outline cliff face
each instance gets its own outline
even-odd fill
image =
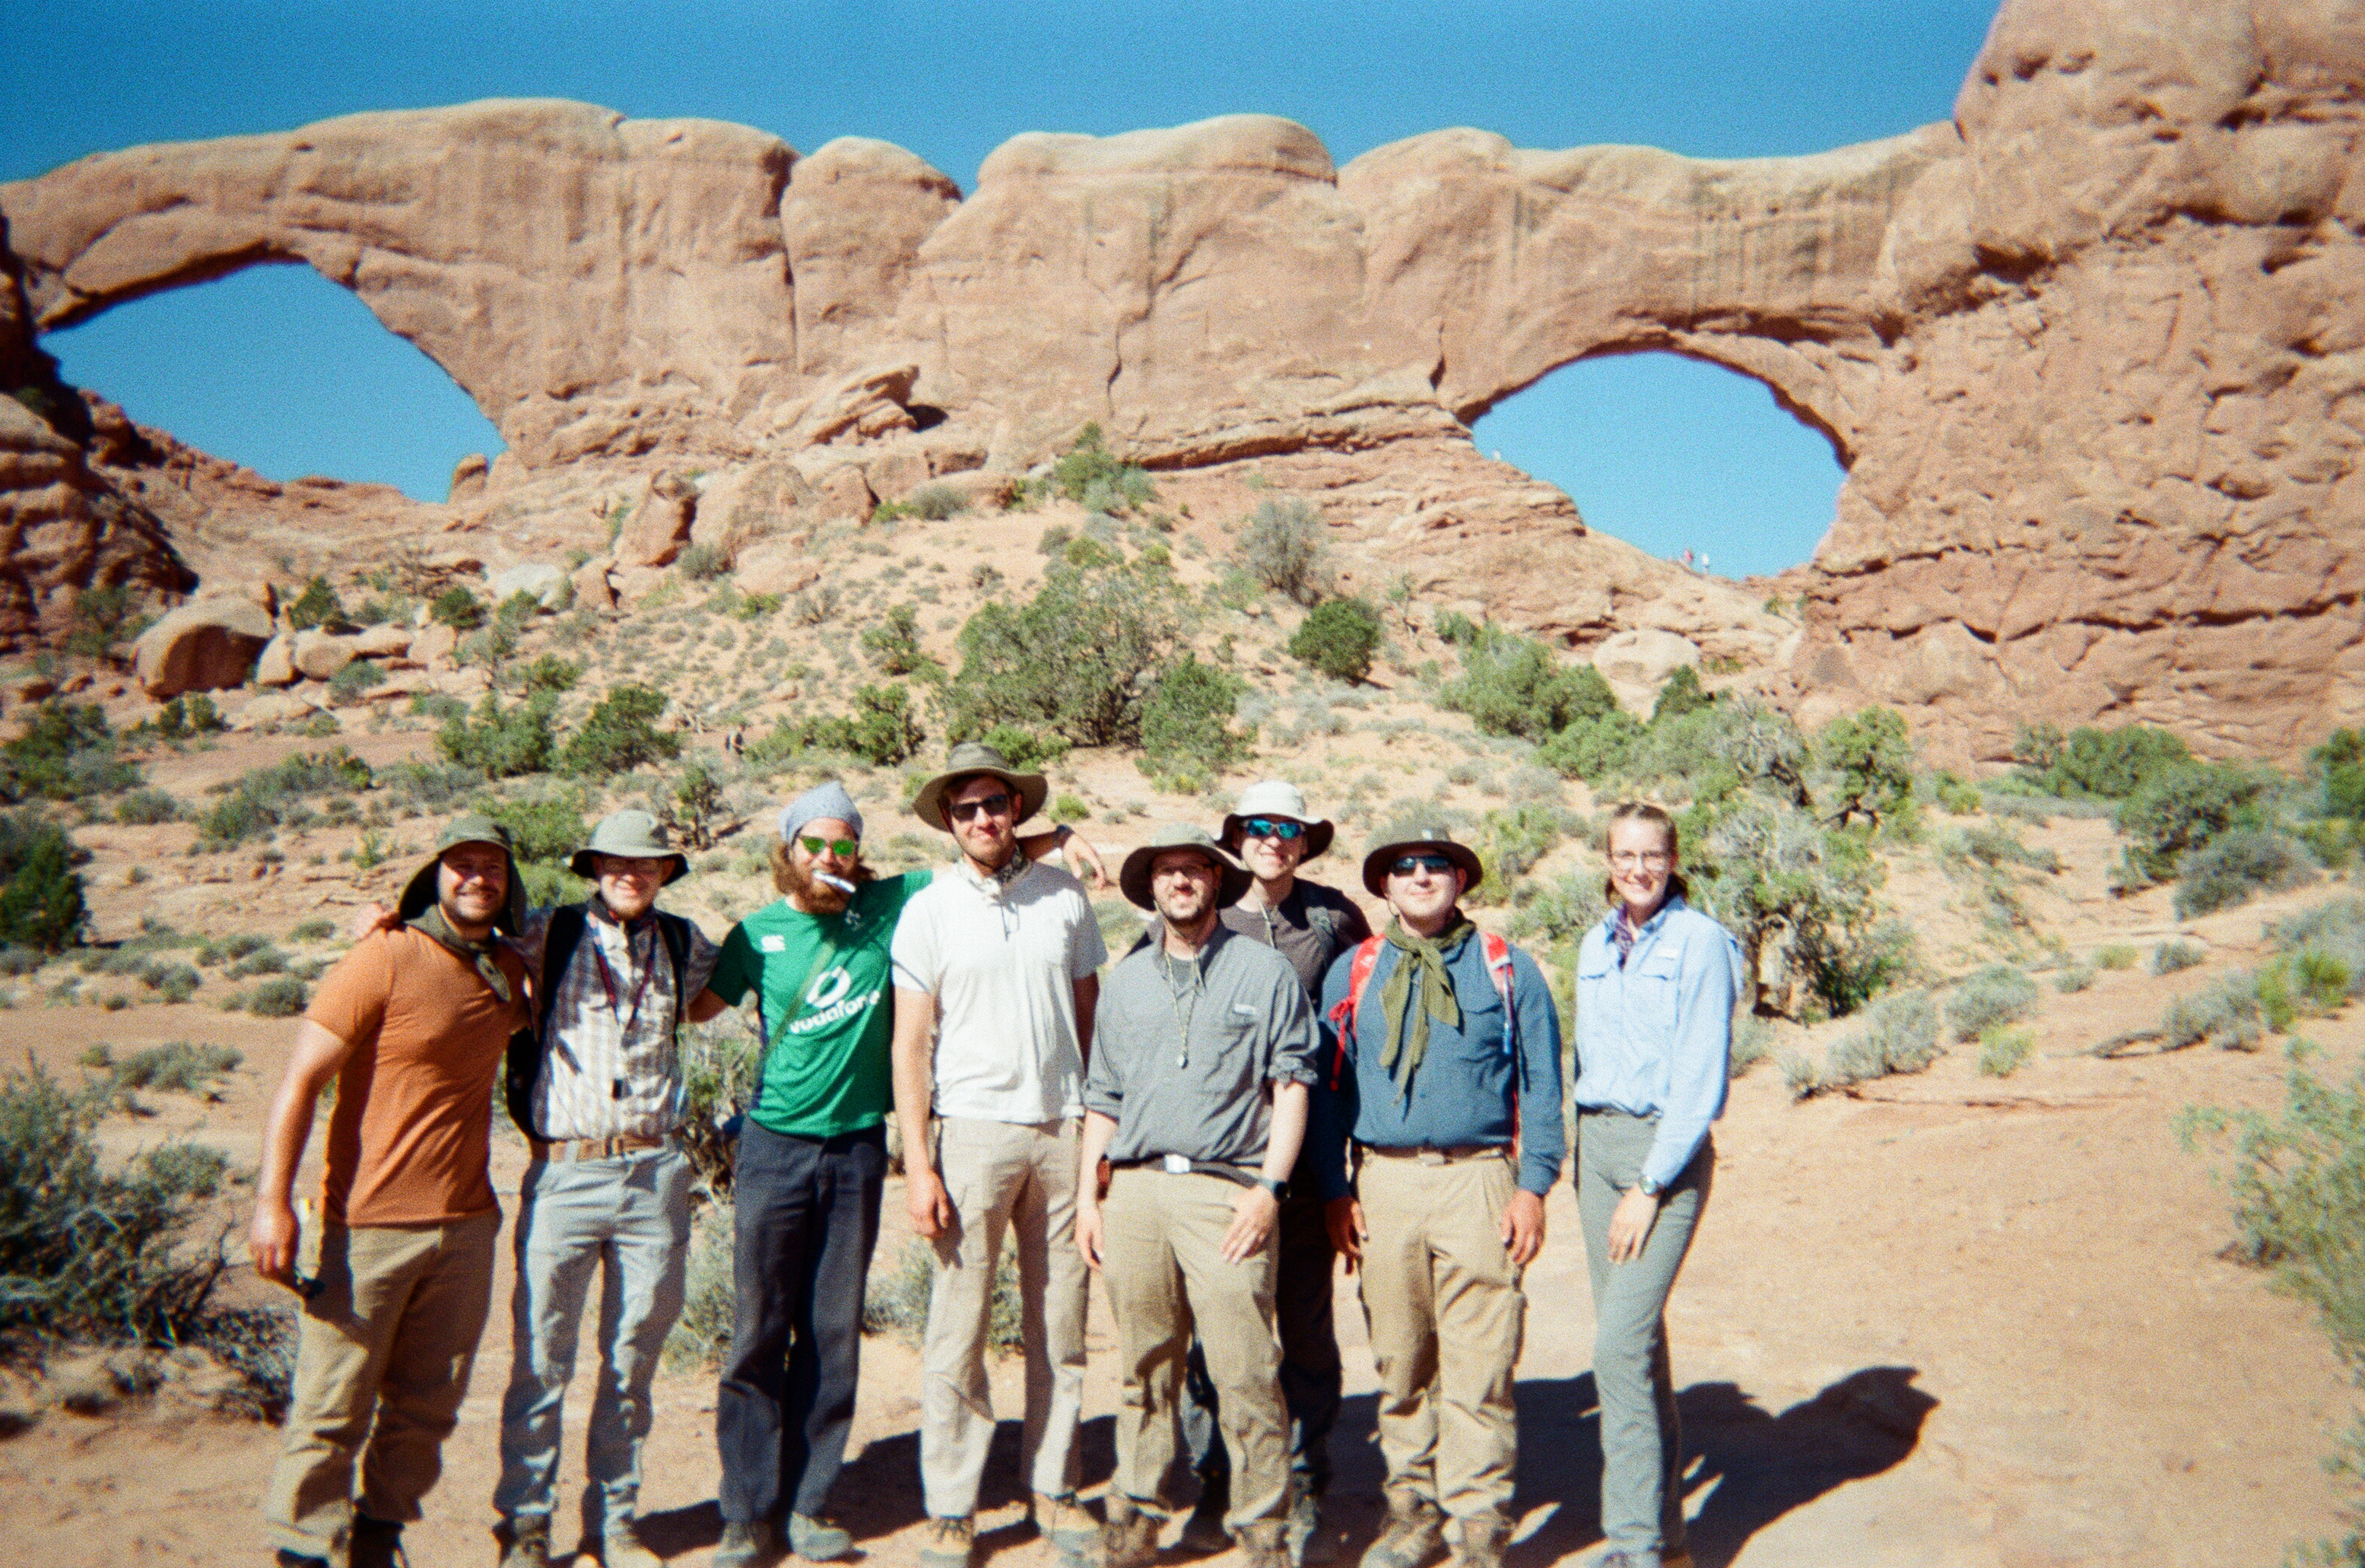
[[[900,148],[846,139],[804,158],[760,132],[702,121],[637,122],[578,104],[501,102],[342,119],[285,134],[101,154],[0,191],[37,322],[54,328],[124,299],[262,261],[304,261],[348,287],[466,387],[510,442],[473,516],[673,461],[728,471],[781,464],[854,506],[937,473],[1025,467],[1093,420],[1137,460],[1173,470],[1286,458],[1365,554],[1582,646],[1641,622],[1735,643],[1769,690],[1810,716],[1877,700],[1903,706],[1944,756],[2000,756],[2019,718],[2174,723],[2215,750],[2287,753],[2334,723],[2363,720],[2354,452],[2365,434],[2365,193],[2356,134],[2365,80],[2365,10],[2311,0],[2009,0],[1965,84],[1954,123],[1807,158],[1713,162],[1631,147],[1529,152],[1479,130],[1444,130],[1373,151],[1340,170],[1303,127],[1256,116],[1109,138],[1023,135],[992,154],[970,195]],[[1677,351],[1749,373],[1831,442],[1851,473],[1818,559],[1784,582],[1805,604],[1806,635],[1783,638],[1738,589],[1700,590],[1586,532],[1564,497],[1471,454],[1463,423],[1563,363],[1639,348]]]

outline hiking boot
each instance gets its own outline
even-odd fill
[[[1486,1513],[1469,1517],[1460,1521],[1457,1540],[1452,1561],[1452,1568],[1501,1568],[1503,1558],[1512,1529],[1511,1522],[1491,1510]]]
[[[1245,1568],[1290,1568],[1286,1521],[1282,1519],[1260,1519],[1244,1524],[1237,1533],[1237,1538],[1245,1553]]]
[[[750,1521],[726,1521],[722,1538],[711,1560],[712,1568],[768,1568],[779,1562],[783,1553],[773,1524],[768,1518]]]
[[[495,1528],[494,1534],[501,1549],[497,1568],[547,1568],[549,1558],[550,1525],[549,1517],[545,1516],[513,1516]]]
[[[1158,1560],[1160,1517],[1144,1509],[1128,1497],[1112,1496],[1107,1505],[1107,1522],[1104,1529],[1104,1560],[1101,1568],[1147,1568]]]
[[[634,1520],[630,1517],[608,1521],[603,1537],[583,1542],[580,1552],[597,1555],[605,1568],[661,1568],[663,1559],[641,1539]]]
[[[1336,1561],[1337,1542],[1322,1528],[1318,1496],[1302,1484],[1293,1485],[1285,1539],[1293,1568],[1320,1568]]]
[[[809,1562],[834,1562],[850,1555],[854,1547],[850,1533],[834,1523],[813,1516],[791,1512],[789,1523],[790,1543],[796,1555]],[[617,1568],[612,1562],[607,1568]]]
[[[919,1557],[922,1568],[972,1568],[975,1552],[974,1516],[957,1517],[931,1518],[925,1523]]]
[[[1359,1568],[1429,1568],[1444,1556],[1443,1517],[1434,1502],[1393,1492],[1388,1495],[1389,1515],[1382,1535],[1365,1551]]]
[[[1103,1552],[1100,1526],[1071,1492],[1057,1495],[1035,1493],[1029,1513],[1039,1533],[1054,1547],[1064,1562],[1079,1568],[1099,1568]]]
[[[1205,1555],[1228,1551],[1233,1541],[1224,1521],[1230,1506],[1228,1475],[1204,1477],[1199,1496],[1183,1526],[1178,1544],[1186,1550]]]
[[[348,1558],[350,1568],[407,1568],[408,1559],[401,1546],[402,1524],[355,1514],[349,1539]]]

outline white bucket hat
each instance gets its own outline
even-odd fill
[[[1320,856],[1331,845],[1335,831],[1332,822],[1312,816],[1300,788],[1284,780],[1268,779],[1256,782],[1242,792],[1233,811],[1224,817],[1218,842],[1227,852],[1239,853],[1246,820],[1255,817],[1285,818],[1306,825],[1305,861]]]

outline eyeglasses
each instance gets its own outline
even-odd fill
[[[1663,869],[1670,864],[1671,857],[1667,851],[1637,852],[1628,851],[1611,854],[1608,857],[1608,863],[1617,869],[1630,870],[1646,867],[1653,870]]]
[[[1448,857],[1436,854],[1411,854],[1399,857],[1389,868],[1392,875],[1407,876],[1423,869],[1440,875],[1449,873],[1456,868],[1455,863]]]
[[[1294,820],[1260,818],[1244,819],[1241,824],[1243,833],[1248,836],[1294,841],[1305,835],[1307,832],[1306,825]]]
[[[814,836],[800,835],[799,841],[810,856],[820,857],[826,849],[842,858],[852,858],[857,855],[860,847],[858,840],[848,838],[827,840]]]
[[[969,822],[980,816],[997,817],[1007,814],[1012,803],[1011,797],[1006,793],[999,793],[970,801],[951,803],[947,806],[948,814],[957,822]]]

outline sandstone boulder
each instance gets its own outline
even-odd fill
[[[671,565],[689,540],[697,502],[696,487],[678,476],[663,473],[649,481],[616,543],[617,560],[623,565],[656,567]]]
[[[402,657],[409,652],[415,634],[411,628],[397,624],[381,624],[362,629],[352,637],[356,656],[373,658]]]
[[[811,586],[821,576],[821,568],[801,543],[780,539],[766,539],[740,553],[734,572],[734,583],[743,593],[785,597]]]
[[[441,622],[431,622],[414,633],[407,655],[412,662],[430,668],[449,661],[458,643],[458,634],[453,628]]]
[[[615,609],[616,594],[609,579],[610,562],[595,559],[578,568],[570,578],[577,603],[603,610]]]
[[[300,678],[294,660],[294,633],[281,633],[273,637],[258,657],[252,676],[258,685],[274,688],[286,688]]]
[[[529,562],[511,566],[495,575],[490,581],[491,600],[497,605],[507,602],[513,595],[522,592],[532,595],[545,610],[563,610],[571,599],[573,590],[566,568],[550,562]]]
[[[483,454],[469,454],[461,458],[455,465],[448,488],[447,500],[454,502],[473,498],[482,495],[486,487],[491,465]]]
[[[332,679],[356,658],[355,639],[314,630],[296,633],[291,648],[291,657],[297,670],[307,678],[324,681]]]
[[[260,654],[275,635],[270,618],[260,606],[244,598],[205,598],[165,614],[139,637],[134,649],[134,668],[140,685],[149,696],[161,700],[189,692],[229,689],[243,684]]]
[[[1647,719],[1654,704],[1657,692],[1678,667],[1698,667],[1702,651],[1690,640],[1664,629],[1646,627],[1621,632],[1602,641],[1593,650],[1593,663],[1627,711]]]

